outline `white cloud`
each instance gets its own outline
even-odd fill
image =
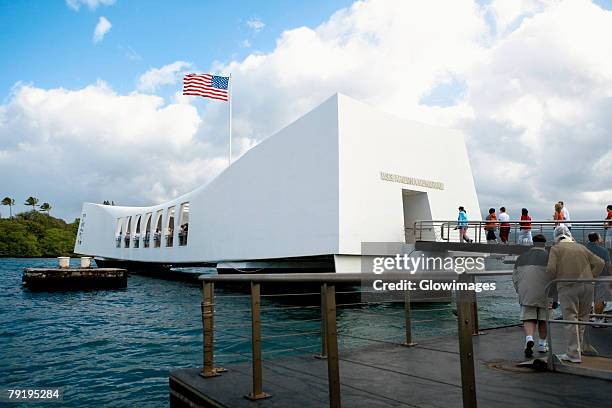
[[[244,151],[338,91],[403,117],[458,128],[465,132],[482,209],[505,204],[515,217],[519,208],[526,205],[536,217],[550,218],[553,202],[563,198],[575,217],[599,217],[610,198],[612,143],[612,42],[612,14],[585,0],[525,2],[507,8],[500,2],[482,6],[470,0],[416,2],[368,0],[339,11],[316,28],[300,27],[285,31],[269,53],[253,53],[243,60],[212,64],[211,71],[233,73],[235,146]],[[83,199],[101,201],[108,198],[124,204],[148,204],[183,193],[211,179],[225,166],[227,143],[227,103],[217,102],[206,103],[200,117],[188,99],[177,93],[170,104],[158,96],[139,93],[118,94],[101,82],[75,91],[20,86],[0,109],[0,174],[16,174],[9,187],[25,196],[35,193],[73,210]],[[138,91],[155,92],[160,85],[175,83],[188,63],[179,61],[145,72],[137,82]],[[449,83],[462,84],[460,92],[445,106],[427,106],[423,100],[432,90]]]
[[[66,0],[67,6],[76,11],[80,10],[81,5],[86,5],[90,10],[94,10],[100,5],[113,5],[117,0]]]
[[[252,29],[256,33],[262,31],[265,26],[264,22],[257,18],[249,19],[246,23],[248,27]]]
[[[140,76],[137,85],[137,89],[142,92],[154,92],[162,85],[175,84],[179,78],[186,73],[186,70],[192,67],[191,63],[183,61],[176,61],[176,62],[166,65],[160,68],[152,68],[150,69]]]
[[[226,164],[226,156],[195,136],[201,119],[194,107],[185,103],[165,104],[163,99],[157,96],[134,93],[127,95],[118,94],[102,81],[78,90],[68,90],[61,88],[47,90],[29,85],[16,87],[7,105],[2,106],[0,116],[0,174],[11,174],[16,176],[3,179],[3,190],[16,198],[33,194],[52,203],[60,215],[71,216],[78,214],[81,200],[99,202],[106,199],[128,204],[144,204],[161,201],[184,192],[216,175]]]
[[[240,46],[243,48],[250,48],[251,46],[251,42],[247,39],[244,40],[240,42]]]
[[[103,16],[102,15],[99,19],[97,24],[94,30],[93,37],[93,42],[96,43],[102,41],[106,33],[111,29],[112,25],[110,21]]]

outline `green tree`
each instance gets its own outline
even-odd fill
[[[40,200],[36,198],[31,196],[27,198],[24,204],[24,205],[31,206],[32,206],[33,211],[35,211],[39,201]]]
[[[9,206],[9,210],[10,218],[12,218],[12,206],[15,205],[15,200],[7,196],[3,200],[2,198],[1,204],[7,206]]]
[[[43,237],[39,241],[39,245],[40,251],[43,257],[70,256],[74,247],[75,239],[75,235],[69,230],[56,228],[52,228],[45,231]]]
[[[79,223],[78,219],[71,223],[67,223],[63,220],[35,211],[30,211],[17,214],[11,219],[0,219],[0,257],[36,257],[45,256],[52,257],[73,255],[73,250],[76,239]]]
[[[47,213],[48,216],[50,213],[50,209],[52,208],[49,203],[45,202],[40,206],[40,210]]]
[[[1,220],[0,227],[0,256],[11,257],[33,257],[42,256],[38,244],[37,236],[29,232],[25,225],[16,220]]]

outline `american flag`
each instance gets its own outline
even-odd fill
[[[228,90],[229,86],[229,77],[218,76],[209,74],[187,74],[183,80],[183,95],[200,96],[225,101],[229,101],[229,94]]]

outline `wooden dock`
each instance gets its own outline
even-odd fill
[[[432,408],[462,407],[462,396],[458,340],[456,336],[421,340],[413,348],[387,343],[375,343],[367,347],[340,351],[341,398],[343,407],[413,407]],[[476,377],[476,393],[479,406],[487,408],[506,407],[534,408],[551,407],[598,407],[609,406],[612,392],[612,381],[567,373],[542,371],[516,366],[524,359],[522,355],[523,333],[520,326],[486,330],[483,335],[473,337]],[[309,355],[263,360],[263,391],[273,396],[253,402],[243,397],[251,391],[251,365],[247,363],[226,367],[228,371],[217,377],[205,379],[198,375],[202,368],[182,369],[170,372],[170,407],[297,407],[304,408],[329,406],[326,362]],[[584,357],[581,365],[568,364],[568,370],[586,375],[593,367],[604,373],[612,374],[612,358]],[[612,331],[608,329],[588,329],[592,342],[602,355],[612,356]],[[560,325],[553,325],[553,340],[556,353],[562,353],[563,338]]]
[[[115,268],[25,268],[22,278],[22,283],[31,290],[58,290],[81,289],[91,289],[98,288],[102,289],[123,288],[127,287],[127,270]]]

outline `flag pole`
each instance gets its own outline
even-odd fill
[[[231,164],[232,160],[232,104],[233,100],[232,93],[232,83],[231,72],[229,75],[229,131],[229,153],[228,168]]]

